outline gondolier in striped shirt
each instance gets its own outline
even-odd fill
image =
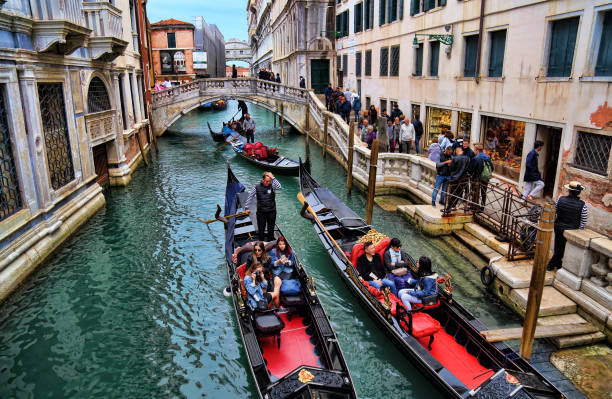
[[[585,202],[579,199],[579,195],[584,188],[578,181],[573,181],[564,186],[569,192],[567,196],[559,197],[556,202],[556,218],[554,224],[554,231],[555,235],[554,242],[554,252],[552,257],[547,266],[547,270],[554,270],[562,267],[562,262],[566,244],[566,239],[563,234],[565,230],[582,229],[586,226],[588,215],[588,210]]]
[[[250,118],[250,114],[246,113],[248,114],[245,114],[245,118],[243,124],[243,129],[245,132],[245,136],[247,140],[247,143],[254,143],[254,141],[255,121],[254,120]]]
[[[254,197],[257,197],[257,213],[256,217],[259,237],[259,241],[272,241],[274,238],[274,229],[276,217],[276,213],[275,192],[282,188],[280,182],[276,179],[272,173],[267,171],[263,173],[261,182],[253,187],[249,193],[246,203],[247,213],[251,213],[249,207]],[[266,230],[267,225],[267,234],[265,234]]]

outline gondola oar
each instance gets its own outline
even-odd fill
[[[217,221],[221,221],[225,223],[227,223],[227,218],[246,216],[250,214],[246,212],[240,212],[222,217],[220,215],[221,211],[221,207],[217,204],[217,210],[215,214],[215,219],[205,220],[202,218],[197,218],[201,221],[207,224],[213,223],[213,222]]]
[[[226,145],[228,143],[226,142],[225,142],[222,144],[213,151],[214,152],[218,151],[220,149]]]

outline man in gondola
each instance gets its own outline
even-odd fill
[[[244,131],[244,134],[247,140],[247,142],[254,143],[254,133],[256,126],[255,127],[255,122],[254,120],[250,118],[250,114],[246,113],[244,121],[242,127]]]
[[[257,197],[257,215],[256,215],[258,230],[258,239],[261,241],[272,241],[274,238],[274,229],[276,217],[276,213],[275,192],[282,188],[280,183],[270,171],[264,172],[260,183],[254,186],[249,193],[246,203],[247,211],[245,212],[250,213],[249,207],[254,197]],[[267,235],[266,232],[266,225],[267,227]]]
[[[246,104],[243,100],[238,100],[238,108],[241,112],[241,116],[240,120],[241,122],[244,120],[245,116],[248,112],[248,108]]]

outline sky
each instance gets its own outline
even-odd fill
[[[248,39],[246,12],[246,8],[247,0],[147,0],[147,13],[150,23],[172,18],[187,22],[194,23],[194,16],[202,16],[208,25],[215,24],[224,36],[226,41],[233,37],[245,41]]]

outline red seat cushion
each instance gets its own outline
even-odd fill
[[[364,253],[364,247],[363,243],[358,243],[353,246],[351,253],[351,262],[356,268],[356,263],[358,258]]]
[[[419,338],[432,335],[439,331],[441,327],[440,323],[432,317],[425,313],[419,312],[413,314],[412,321],[412,337]]]
[[[237,272],[240,278],[240,283],[241,293],[244,301],[247,297],[247,292],[245,287],[244,284],[244,277],[246,273],[246,263],[243,264],[237,268]]]
[[[384,260],[384,253],[388,248],[390,244],[391,238],[388,237],[376,243],[375,248],[376,252],[380,255],[382,260]]]

